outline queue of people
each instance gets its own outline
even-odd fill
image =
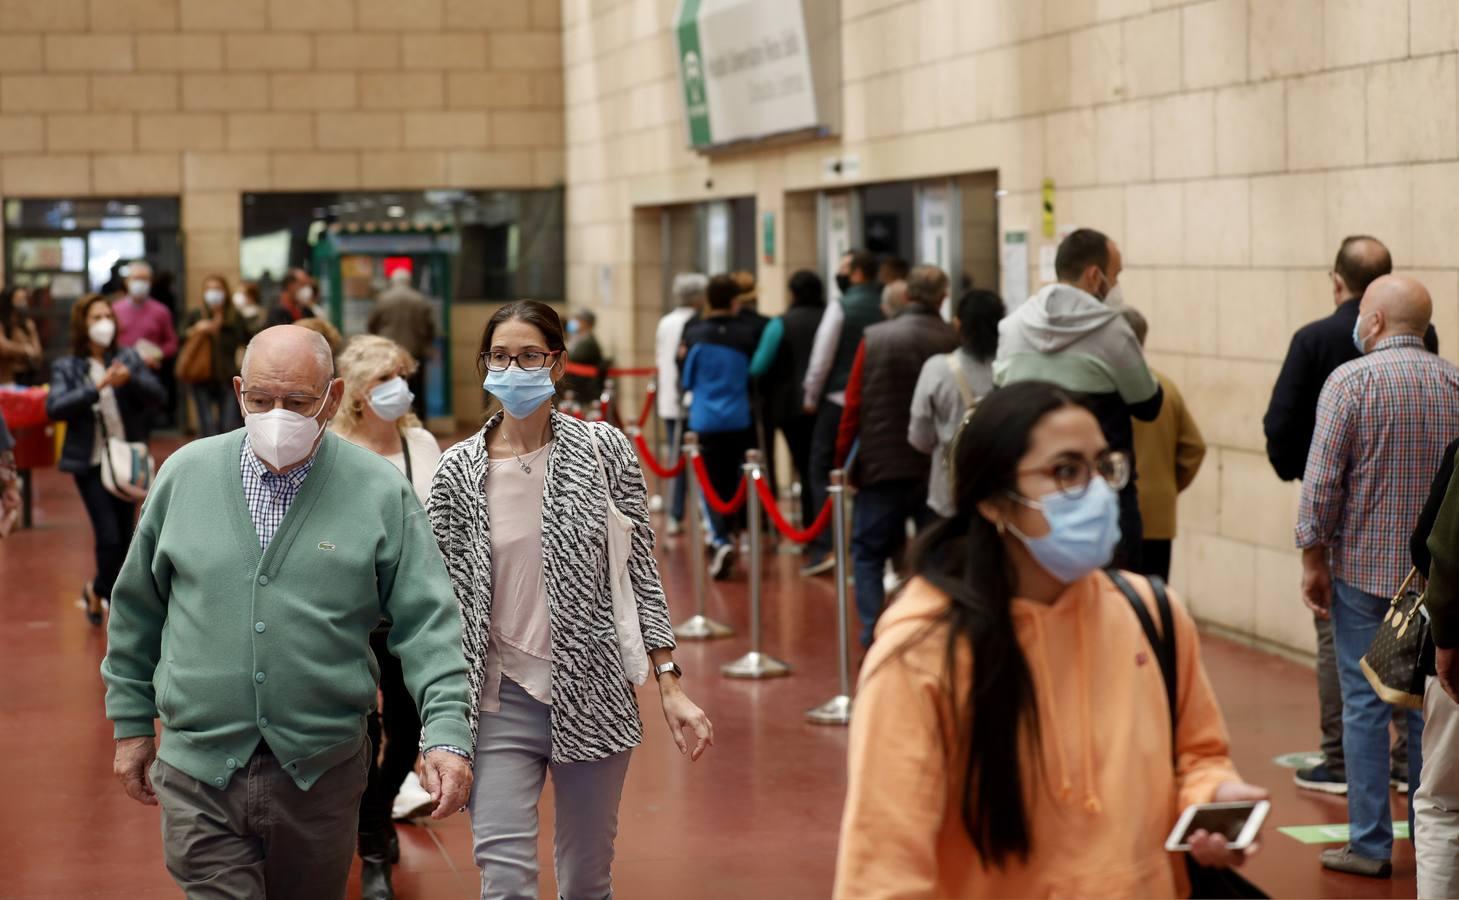
[[[503,305],[483,328],[476,363],[492,405],[482,429],[444,452],[415,415],[423,350],[370,334],[344,341],[317,312],[310,277],[292,273],[279,309],[265,313],[254,289],[209,276],[198,308],[170,343],[149,294],[150,269],[133,263],[121,301],[90,294],[71,309],[70,354],[53,362],[48,413],[68,426],[61,467],[74,476],[96,538],[95,574],[80,590],[89,621],[111,610],[103,675],[116,736],[115,773],[130,797],[162,808],[167,869],[187,895],[341,896],[353,854],[362,857],[364,897],[391,897],[397,846],[390,806],[414,771],[436,818],[469,812],[482,897],[536,896],[539,799],[549,772],[554,782],[557,886],[564,897],[610,896],[622,785],[644,728],[634,685],[656,681],[662,715],[681,753],[696,761],[713,743],[713,725],[682,688],[638,455],[621,431],[556,409],[575,347],[596,346],[590,312],[565,325],[553,307],[525,300]],[[836,897],[1181,894],[1199,873],[1163,851],[1176,814],[1190,804],[1264,800],[1236,771],[1191,616],[1167,589],[1177,497],[1199,474],[1206,446],[1176,384],[1145,362],[1146,319],[1122,301],[1120,247],[1100,231],[1077,229],[1058,246],[1055,283],[1010,310],[996,294],[975,288],[954,299],[946,272],[856,251],[843,257],[834,300],[815,272],[794,272],[784,315],[761,317],[747,273],[681,274],[657,336],[660,408],[674,442],[696,431],[714,493],[733,495],[746,451],[783,435],[802,486],[802,521],[815,519],[832,468],[847,467],[856,490],[851,551],[864,660],[851,742]],[[1344,242],[1333,274],[1335,315],[1298,332],[1266,420],[1273,464],[1284,478],[1300,458],[1302,598],[1327,628],[1338,696],[1337,751],[1297,783],[1348,796],[1353,837],[1322,865],[1371,878],[1391,875],[1390,783],[1404,779],[1424,895],[1453,895],[1459,790],[1446,775],[1423,779],[1422,756],[1444,760],[1459,740],[1452,539],[1459,510],[1447,487],[1459,436],[1459,370],[1433,353],[1432,303],[1422,283],[1395,275],[1382,243],[1360,236]],[[1409,562],[1432,580],[1433,650],[1426,712],[1398,716],[1405,742],[1390,746],[1392,713],[1359,666]],[[190,383],[204,433],[161,466],[141,510],[107,472],[113,441],[146,448],[149,411],[167,402],[159,371],[170,356],[207,361]],[[730,576],[744,516],[687,508],[677,488],[666,528],[705,515],[713,577]],[[1249,856],[1216,834],[1196,833],[1189,859],[1212,870],[1238,866]],[[31,358],[23,319],[11,315],[4,345],[17,370]],[[1127,662],[1160,654],[1144,621],[1161,621],[1173,668]],[[14,504],[0,427],[0,514]],[[201,542],[223,515],[239,540]],[[1071,846],[1062,836],[1081,821],[1095,838]],[[249,812],[259,796],[274,810],[265,822]],[[828,569],[814,545],[804,575]]]

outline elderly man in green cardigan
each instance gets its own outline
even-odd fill
[[[378,666],[369,648],[369,634],[384,618],[391,621],[389,649],[400,658],[423,723],[424,784],[437,802],[433,817],[445,818],[465,805],[471,784],[468,688],[458,609],[444,564],[413,489],[389,462],[326,431],[344,392],[325,341],[314,332],[288,324],[267,330],[252,340],[235,386],[246,428],[189,444],[168,459],[143,507],[138,529],[112,597],[108,653],[102,665],[108,718],[115,722],[115,772],[128,794],[143,804],[160,805],[167,868],[188,897],[344,898],[370,750],[365,721],[375,705]],[[154,742],[154,718],[163,724],[160,745]]]

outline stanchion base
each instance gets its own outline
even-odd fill
[[[721,670],[724,677],[744,679],[764,679],[788,676],[791,672],[790,666],[763,653],[751,652],[736,660],[723,666]]]
[[[703,615],[695,615],[674,628],[674,633],[677,638],[685,640],[711,640],[733,636],[735,630],[731,627],[715,621]]]
[[[853,703],[851,696],[839,695],[819,706],[806,712],[806,720],[812,724],[827,725],[846,725],[850,722]]]

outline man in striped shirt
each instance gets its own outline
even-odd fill
[[[1318,404],[1316,429],[1303,478],[1296,538],[1303,555],[1303,599],[1317,616],[1332,618],[1343,699],[1343,744],[1346,761],[1351,839],[1348,846],[1323,852],[1324,867],[1374,877],[1390,877],[1392,836],[1388,796],[1388,723],[1392,712],[1369,686],[1359,664],[1409,567],[1406,540],[1424,504],[1430,483],[1448,443],[1459,435],[1459,368],[1424,349],[1423,338],[1432,316],[1432,302],[1425,287],[1413,279],[1389,275],[1374,281],[1363,296],[1353,337],[1362,357],[1337,369],[1324,385]],[[1420,783],[1422,716],[1408,713],[1410,790]]]

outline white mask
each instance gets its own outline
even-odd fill
[[[145,299],[150,295],[151,284],[148,279],[129,279],[127,285],[130,296],[135,299]]]
[[[113,319],[107,318],[91,323],[88,327],[88,337],[94,343],[101,346],[110,347],[116,333],[116,323]]]
[[[414,395],[409,389],[405,380],[397,376],[372,388],[369,394],[369,405],[381,419],[392,422],[398,420],[410,410]]]
[[[1111,288],[1104,298],[1104,302],[1106,306],[1112,309],[1121,309],[1124,305],[1122,285],[1118,284]]]
[[[204,292],[204,300],[207,306],[211,309],[217,309],[222,306],[226,298],[225,292],[220,289],[209,289]]]
[[[249,303],[248,295],[242,292],[233,294],[232,301],[235,308],[241,312],[247,310]]]
[[[264,413],[253,413],[245,415],[244,423],[253,452],[263,461],[275,469],[282,470],[305,460],[310,454],[325,426],[313,417],[301,415],[285,409],[274,409]],[[328,402],[326,397],[321,406]]]
[[[305,285],[296,290],[295,295],[297,301],[304,304],[308,304],[313,300],[314,294],[313,286]]]

